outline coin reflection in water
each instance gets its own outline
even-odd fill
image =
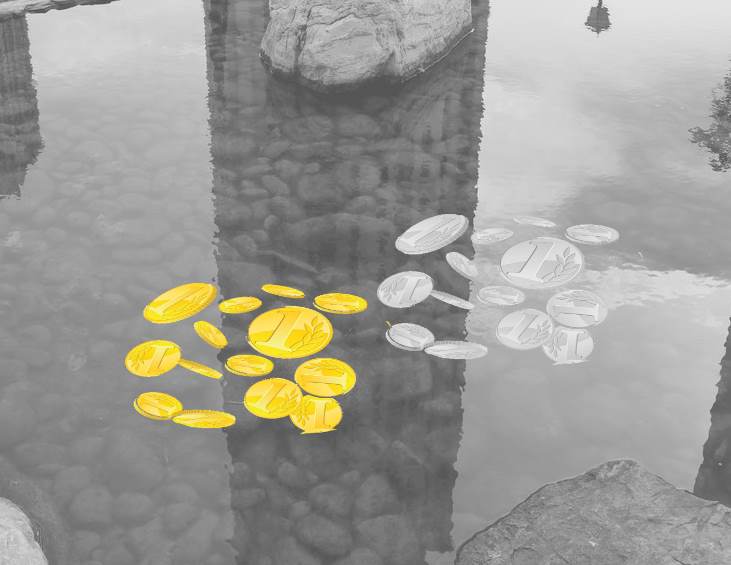
[[[230,427],[236,423],[236,417],[229,413],[221,411],[211,410],[184,410],[173,416],[172,421],[177,424],[193,428],[202,428],[213,429]]]
[[[243,401],[245,407],[254,415],[268,419],[275,419],[288,416],[296,410],[302,400],[302,394],[298,385],[291,381],[281,378],[269,378],[252,384],[246,392]]]
[[[553,332],[553,323],[547,313],[534,309],[523,309],[506,315],[499,323],[496,330],[496,337],[502,344],[510,348],[520,350],[527,350],[537,348],[550,339]]]
[[[413,306],[428,298],[433,289],[433,279],[428,275],[424,273],[416,271],[405,271],[390,276],[383,281],[379,286],[377,290],[377,295],[380,301],[387,306],[395,308],[405,308]]]
[[[433,333],[423,326],[417,324],[407,323],[398,323],[390,327],[386,333],[386,339],[395,347],[409,351],[421,351],[436,340]]]
[[[181,351],[179,346],[173,342],[165,340],[153,340],[138,344],[129,351],[125,358],[125,365],[129,372],[140,377],[155,377],[163,374],[169,371],[177,365],[181,357]]]
[[[226,361],[226,369],[230,372],[239,376],[254,377],[264,376],[270,373],[274,367],[274,363],[267,358],[256,355],[241,354],[229,357]]]
[[[546,311],[560,324],[566,326],[580,328],[597,325],[604,321],[608,313],[607,306],[601,298],[592,292],[584,290],[567,290],[553,296],[547,301]]]
[[[219,305],[219,309],[222,313],[231,314],[238,314],[250,312],[260,307],[262,303],[261,299],[251,296],[241,296],[232,298],[222,301]]]
[[[469,225],[469,221],[465,216],[454,214],[442,214],[425,219],[412,226],[396,239],[395,245],[397,250],[405,254],[424,254],[438,250],[455,241],[465,233]]]
[[[342,419],[342,410],[338,402],[333,398],[320,398],[315,396],[307,395],[303,397],[297,410],[290,415],[290,419],[294,425],[303,431],[304,434],[332,432]]]
[[[216,287],[208,283],[188,283],[168,290],[151,301],[145,308],[143,312],[144,318],[152,323],[165,324],[179,321],[195,315],[207,307],[214,299],[217,293]]]
[[[183,404],[176,398],[168,394],[160,392],[146,392],[141,394],[134,400],[133,405],[134,409],[141,415],[149,419],[158,420],[162,421],[171,419],[174,415],[183,410]]]
[[[543,352],[556,364],[575,364],[584,362],[592,352],[594,347],[594,342],[592,337],[588,330],[581,328],[570,328],[558,326],[549,341],[543,345]]]
[[[521,290],[506,286],[493,285],[484,287],[479,290],[477,294],[478,299],[483,303],[505,306],[511,306],[519,304],[525,301],[525,295]]]
[[[294,377],[296,382],[305,392],[322,397],[330,397],[345,394],[355,386],[356,380],[356,374],[353,368],[343,361],[332,358],[315,358],[304,362],[296,369]]]
[[[206,321],[200,320],[193,324],[196,333],[205,343],[216,349],[222,349],[228,345],[228,341],[225,335],[218,328]]]
[[[479,245],[487,245],[500,242],[508,239],[514,235],[514,231],[504,228],[486,228],[473,232],[471,239],[474,244]]]
[[[330,293],[319,295],[313,300],[313,304],[319,309],[327,313],[340,314],[355,314],[360,313],[366,310],[368,306],[367,300],[357,295],[342,293]]]
[[[473,309],[474,305],[470,302],[454,295],[440,291],[434,290],[430,293],[431,297],[432,297],[448,304],[462,309],[469,310]]]
[[[469,258],[458,252],[450,252],[445,255],[446,261],[452,269],[460,275],[468,279],[474,278],[478,276],[478,270],[476,266]]]
[[[472,342],[462,341],[437,341],[424,349],[427,354],[442,358],[449,359],[460,360],[475,359],[486,355],[489,352],[486,346]]]
[[[570,240],[577,243],[597,246],[612,243],[619,239],[619,232],[611,227],[593,224],[574,225],[566,229],[566,237]]]
[[[582,253],[572,244],[560,239],[548,237],[541,237],[519,243],[510,248],[504,253],[500,263],[500,273],[510,283],[521,288],[530,289],[538,289],[553,288],[569,282],[575,278],[582,272],[584,265],[584,259]]]
[[[267,311],[256,317],[248,327],[248,340],[251,347],[260,353],[271,357],[288,359],[304,357],[315,354],[325,348],[333,338],[333,329],[329,320],[320,313],[312,309],[295,306],[288,306]]]

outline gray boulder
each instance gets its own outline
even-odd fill
[[[436,62],[470,31],[472,20],[470,0],[270,0],[270,20],[261,44],[262,59],[273,72],[289,76],[310,87],[324,91],[347,90],[378,79],[399,82],[409,79]]]
[[[0,498],[0,565],[49,565],[47,560],[35,538],[32,525],[29,519],[15,504],[4,498]]]
[[[731,563],[731,509],[719,503],[704,501],[685,491],[677,489],[661,478],[645,470],[635,461],[620,460],[608,462],[580,476],[544,486],[519,505],[509,514],[475,535],[459,549],[456,565],[615,565],[726,565]]]

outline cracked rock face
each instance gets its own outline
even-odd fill
[[[516,507],[511,513],[475,535],[459,549],[456,565],[694,565],[728,565],[731,561],[731,509],[719,503],[705,501],[685,491],[677,489],[659,477],[646,471],[635,461],[621,460],[606,463],[580,476],[545,486]]]
[[[353,89],[360,85],[380,79],[392,82],[401,82],[418,74],[440,59],[470,31],[472,20],[470,0],[270,0],[270,20],[261,45],[262,60],[274,73],[291,77],[312,88],[323,91],[339,91]]]

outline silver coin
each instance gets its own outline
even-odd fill
[[[597,246],[612,243],[619,239],[619,232],[613,228],[607,226],[591,224],[584,224],[568,227],[566,230],[566,237],[570,240],[577,243]]]
[[[410,323],[398,323],[390,327],[386,333],[386,339],[395,347],[409,351],[422,351],[426,347],[435,342],[435,336],[431,331],[421,325]]]
[[[538,226],[536,227],[551,228],[556,227],[557,224],[550,220],[543,218],[532,216],[514,216],[514,221],[519,224]]]
[[[488,350],[486,346],[472,342],[464,341],[437,341],[424,349],[425,353],[441,358],[462,360],[479,358],[487,354]]]
[[[584,265],[584,257],[578,248],[572,244],[561,239],[549,237],[539,237],[531,240],[522,242],[508,249],[504,254],[500,263],[500,273],[510,283],[521,288],[533,289],[553,288],[569,282],[575,278],[582,272]]]
[[[510,348],[520,350],[527,350],[537,348],[550,339],[553,332],[553,323],[550,317],[544,312],[534,309],[523,309],[506,315],[498,324],[496,335],[497,339],[504,345]]]
[[[486,286],[480,289],[477,294],[478,299],[483,303],[505,306],[511,306],[519,304],[525,301],[526,296],[523,292],[516,288],[505,286],[493,285],[495,286]]]
[[[500,242],[508,239],[514,235],[514,232],[505,228],[488,228],[479,230],[472,233],[471,238],[472,242],[477,245],[485,245]]]
[[[433,289],[433,281],[431,277],[425,273],[414,271],[407,271],[394,274],[383,281],[379,286],[377,290],[377,295],[380,301],[387,306],[395,308],[405,308],[410,307],[423,301],[429,296]]]
[[[448,252],[445,257],[447,262],[452,269],[463,277],[470,279],[477,277],[479,271],[473,262],[461,253],[457,252]]]
[[[608,312],[608,308],[602,299],[594,293],[584,290],[567,290],[554,295],[548,300],[546,308],[549,315],[561,325],[577,328],[583,328],[598,325],[606,319]]]
[[[412,226],[396,239],[395,245],[397,249],[403,253],[411,255],[428,253],[438,250],[455,241],[465,233],[469,225],[468,219],[464,215],[450,214],[442,214],[425,219]]]
[[[545,354],[556,364],[574,364],[584,362],[589,356],[593,350],[594,346],[594,342],[592,336],[586,329],[580,328],[570,328],[559,326],[554,332],[550,340],[542,346]]]
[[[467,310],[472,310],[475,306],[470,302],[451,294],[441,291],[433,290],[430,295],[434,298],[451,305],[460,308]]]

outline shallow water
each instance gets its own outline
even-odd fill
[[[678,0],[606,3],[611,26],[598,34],[584,26],[592,6],[586,2],[495,1],[474,3],[476,31],[430,73],[403,86],[336,98],[322,98],[268,77],[258,60],[258,45],[267,21],[264,0],[189,2],[124,0],[25,17],[0,23],[0,279],[0,446],[5,479],[0,492],[29,509],[53,561],[76,564],[329,564],[351,555],[346,564],[375,563],[374,549],[388,565],[450,563],[457,546],[544,483],[577,474],[610,458],[633,457],[678,486],[712,499],[731,501],[731,478],[726,477],[727,403],[720,396],[703,459],[731,307],[728,227],[730,177],[720,157],[691,140],[690,128],[712,129],[713,96],[731,71],[730,6],[718,0],[689,8]],[[153,327],[140,316],[143,305],[165,288],[190,280],[214,281],[224,297],[255,293],[263,282],[289,283],[308,292],[354,291],[370,300],[366,314],[333,319],[336,335],[326,353],[354,365],[359,383],[342,401],[345,417],[337,433],[303,437],[287,422],[256,421],[238,403],[251,380],[231,375],[215,382],[177,369],[150,382],[128,374],[121,363],[129,347],[144,339],[163,338],[180,342],[186,356],[219,368],[229,354],[245,350],[245,325],[255,315],[223,316],[208,308],[201,317],[223,327],[233,346],[218,355],[198,340],[189,323]],[[380,306],[374,291],[385,275],[411,268],[431,273],[439,289],[475,300],[478,287],[450,271],[440,252],[412,258],[394,251],[393,238],[417,220],[443,211],[465,214],[476,228],[506,226],[516,235],[497,245],[474,247],[467,236],[448,248],[475,258],[493,278],[502,250],[534,235],[559,235],[572,223],[605,223],[619,230],[621,239],[610,247],[583,247],[588,269],[574,285],[596,291],[611,307],[607,321],[592,330],[597,346],[586,364],[554,367],[542,352],[504,349],[493,336],[496,323],[509,309],[480,306],[468,314],[431,299],[403,313]],[[142,419],[129,405],[144,390],[169,391],[190,407],[230,410],[240,421],[227,431],[197,431]],[[489,345],[489,356],[465,363],[395,350],[382,338],[388,320],[423,323],[442,339],[470,338]],[[545,216],[559,224],[555,229],[520,226],[511,220],[516,214]],[[526,305],[543,308],[550,293],[529,292]],[[289,376],[297,363],[276,362],[278,376]]]

